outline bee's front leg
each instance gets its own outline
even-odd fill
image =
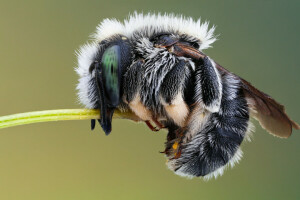
[[[144,122],[146,123],[145,124],[149,127],[149,129],[155,132],[159,131],[161,129],[157,129],[159,128],[153,126],[149,120],[148,120]]]
[[[142,77],[142,65],[144,64],[144,60],[143,59],[139,59],[130,66],[124,76],[124,82],[123,89],[124,91],[123,100],[129,107],[140,119],[144,121],[149,128],[153,131],[158,131],[163,127],[158,121],[153,118],[152,113],[141,101],[140,92]],[[157,127],[153,126],[151,123],[152,120],[157,126]]]

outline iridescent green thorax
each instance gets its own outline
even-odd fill
[[[102,65],[101,63],[102,71],[102,75],[104,82],[104,86],[106,94],[107,95],[105,96],[109,98],[108,100],[112,105],[113,106],[117,106],[119,102],[120,91],[119,72],[120,52],[120,48],[118,45],[114,45],[105,50],[105,51],[102,57]]]

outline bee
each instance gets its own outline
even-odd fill
[[[250,83],[225,69],[211,58],[203,53],[204,49],[209,48],[216,39],[214,35],[215,26],[209,28],[208,22],[201,23],[190,18],[165,14],[141,14],[135,13],[122,23],[114,19],[105,19],[97,28],[93,41],[81,47],[78,53],[78,66],[76,70],[79,76],[78,95],[81,102],[85,107],[93,109],[100,109],[100,117],[99,122],[102,128],[107,135],[111,132],[112,128],[111,122],[114,111],[118,109],[124,112],[131,112],[135,114],[138,120],[145,122],[151,130],[156,131],[163,128],[168,130],[167,139],[164,152],[168,160],[167,164],[169,169],[182,176],[193,177],[216,177],[222,174],[226,166],[232,166],[241,159],[242,153],[240,146],[247,137],[252,126],[249,120],[251,116],[259,121],[260,125],[270,133],[276,136],[286,138],[290,136],[293,128],[300,129],[299,125],[290,119],[284,111],[284,107],[268,95],[253,87]],[[91,120],[91,129],[95,128],[95,120]]]

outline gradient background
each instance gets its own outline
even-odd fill
[[[300,37],[300,1],[181,1],[177,0],[167,1],[88,1],[6,1],[0,0],[0,115],[39,110],[81,107],[76,100],[75,87],[78,78],[73,69],[76,63],[74,52],[81,45],[86,42],[98,23],[104,18],[111,17],[122,19],[135,10],[144,12],[153,11],[181,13],[185,15],[209,21],[217,26],[216,33],[221,35],[213,48],[205,51],[210,56],[225,67],[248,80],[286,106],[286,110],[293,119],[300,122],[299,53]],[[244,156],[241,163],[216,180],[207,181],[197,178],[190,180],[175,175],[165,167],[165,157],[157,152],[164,150],[165,130],[154,134],[143,124],[136,124],[123,120],[114,120],[113,131],[107,138],[97,125],[96,131],[90,132],[90,121],[76,121],[36,124],[0,130],[0,199],[10,200],[41,199],[73,200],[82,199],[203,199],[300,199],[300,131],[295,132],[288,140],[276,138],[268,134],[258,126],[252,143],[243,144]]]

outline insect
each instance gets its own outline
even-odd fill
[[[78,54],[78,66],[76,70],[80,77],[77,88],[80,101],[88,108],[100,109],[100,124],[107,136],[111,131],[111,121],[115,109],[133,112],[139,120],[144,121],[153,132],[165,127],[168,131],[164,152],[168,160],[168,167],[179,175],[191,177],[197,176],[211,177],[221,175],[225,167],[229,165],[233,166],[241,157],[240,145],[247,137],[251,124],[249,120],[250,115],[260,122],[261,126],[273,135],[285,138],[290,136],[293,128],[300,129],[299,125],[290,119],[284,111],[284,107],[269,96],[255,88],[247,81],[228,71],[202,52],[216,40],[214,36],[214,27],[210,28],[207,22],[203,23],[187,18],[170,15],[150,14],[146,15],[135,13],[122,23],[116,20],[106,19],[97,27],[97,31],[92,42],[82,46]],[[95,128],[95,120],[91,121],[91,129]]]

